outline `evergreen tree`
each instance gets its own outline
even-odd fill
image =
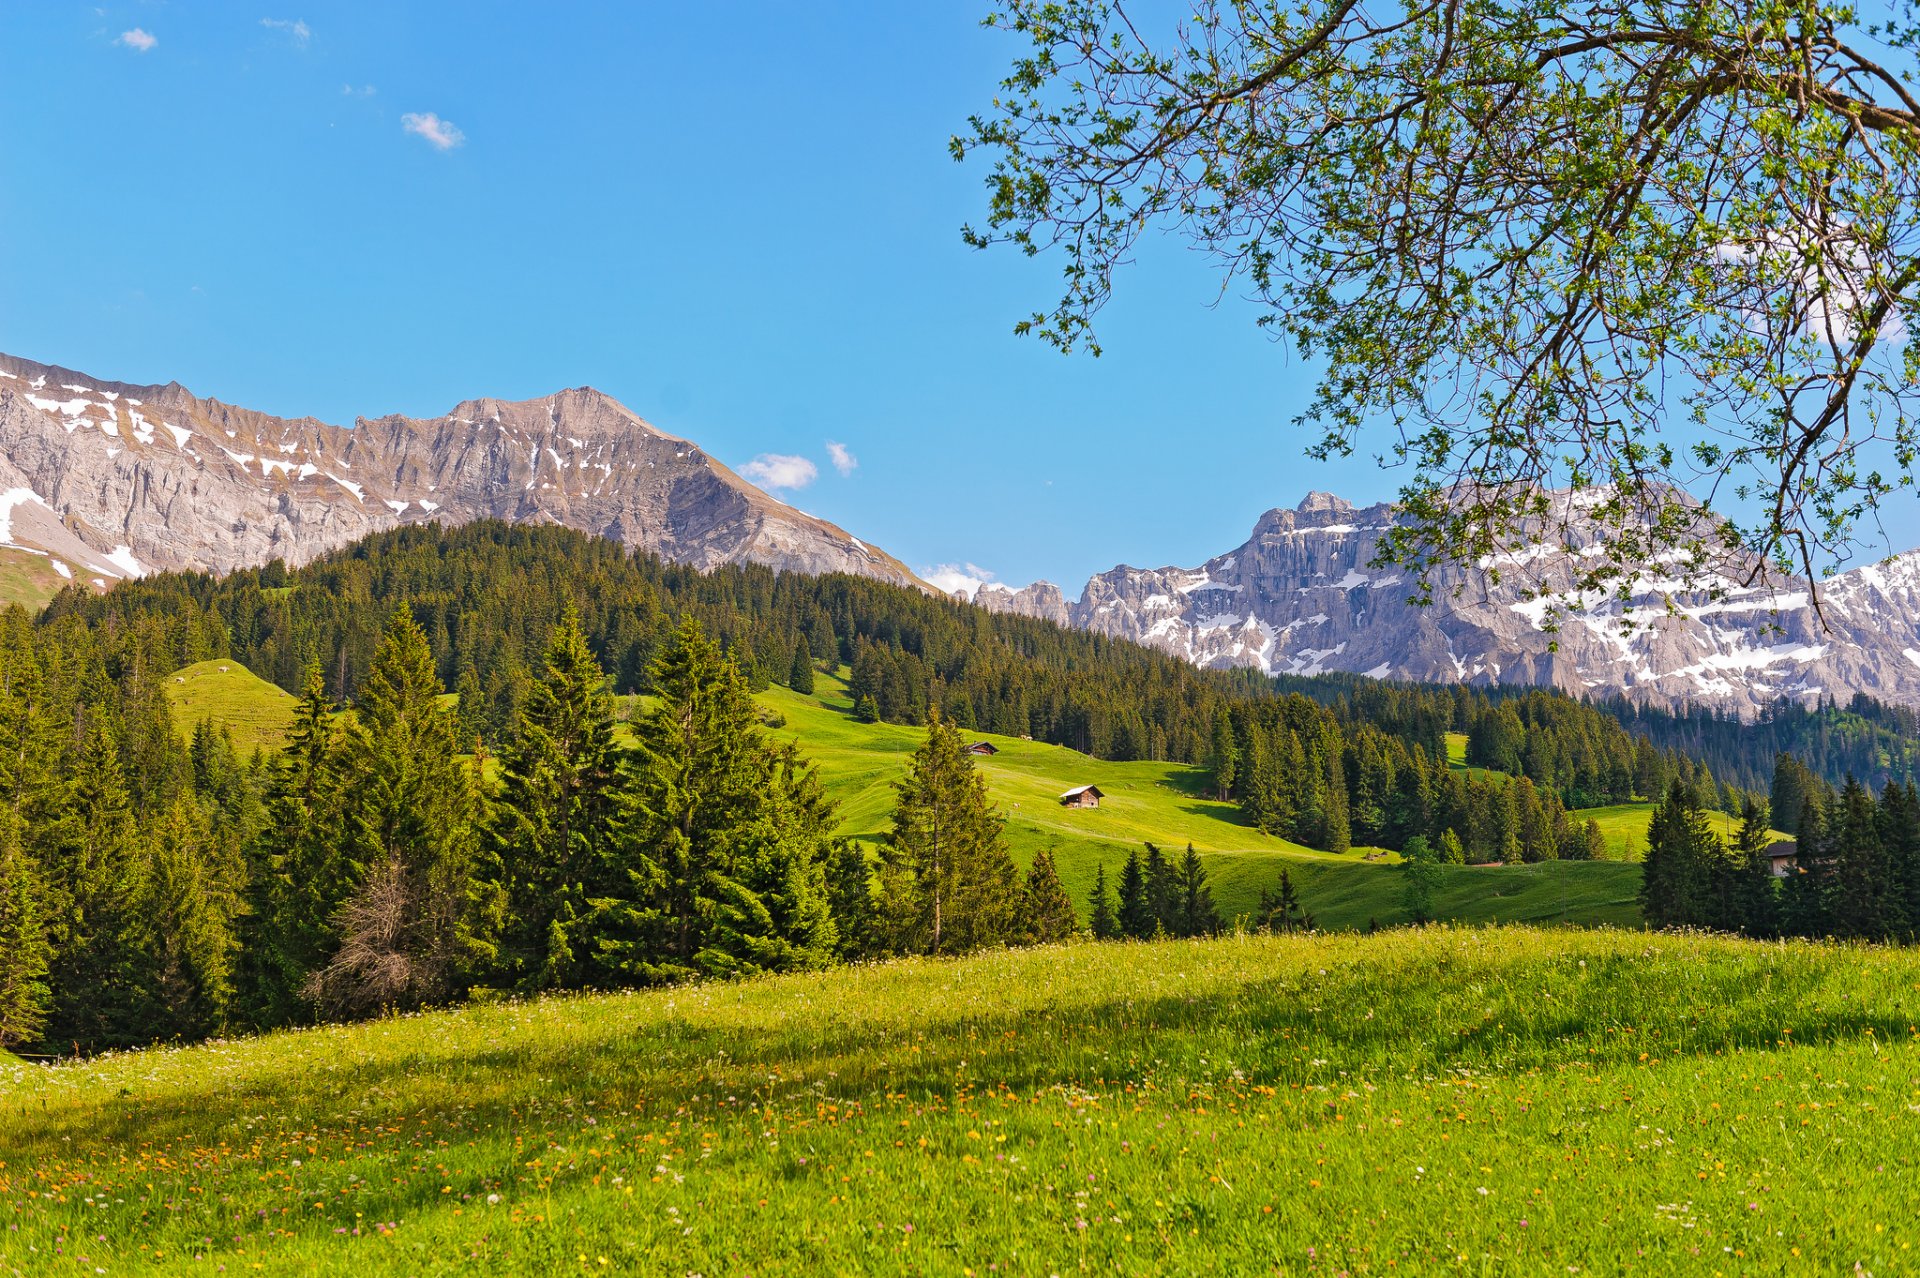
[[[1848,778],[1839,797],[1833,831],[1833,868],[1828,905],[1829,917],[1838,935],[1874,940],[1889,938],[1905,929],[1905,920],[1872,796],[1853,777]]]
[[[815,677],[811,648],[803,637],[794,645],[788,684],[793,692],[803,695],[812,695],[815,689]]]
[[[1422,836],[1414,836],[1402,850],[1403,862],[1401,872],[1403,882],[1402,903],[1411,923],[1424,924],[1434,920],[1434,895],[1440,879],[1437,856]]]
[[[1710,921],[1714,869],[1720,842],[1711,831],[1694,791],[1676,776],[1649,820],[1647,853],[1643,861],[1640,899],[1644,916],[1653,925],[1700,924]]]
[[[236,885],[224,881],[208,844],[207,829],[191,798],[182,797],[161,814],[148,833],[146,853],[136,897],[141,947],[148,961],[145,972],[152,1003],[144,1028],[146,1038],[197,1037],[213,1032],[225,1024],[232,992],[233,958],[238,945],[232,922],[237,911]]]
[[[1831,847],[1825,795],[1816,790],[1807,795],[1803,804],[1797,829],[1794,863],[1781,889],[1780,909],[1781,929],[1785,934],[1799,936],[1825,936],[1832,930],[1828,910],[1828,888],[1831,878]]]
[[[345,729],[340,776],[348,859],[367,870],[337,921],[341,941],[330,961],[309,983],[308,991],[329,1013],[357,1015],[388,1007],[415,1007],[443,1001],[454,993],[463,977],[480,974],[493,959],[501,909],[500,889],[482,863],[482,799],[472,768],[458,759],[457,720],[440,702],[441,687],[425,632],[403,607],[388,623]]]
[[[1104,863],[1096,868],[1096,879],[1089,898],[1089,930],[1094,938],[1100,940],[1116,939],[1124,934],[1111,889],[1108,884]]]
[[[935,711],[925,743],[914,754],[907,777],[896,786],[899,795],[883,878],[886,911],[901,948],[910,952],[959,953],[1006,942],[1018,934],[1019,879],[1006,846],[1002,820],[989,802],[984,784],[955,727]]]
[[[1072,901],[1060,879],[1052,852],[1045,847],[1035,853],[1022,889],[1022,911],[1027,938],[1037,943],[1055,943],[1070,938],[1076,930],[1078,922]]]
[[[1190,842],[1180,863],[1178,874],[1179,901],[1178,934],[1185,937],[1210,936],[1220,931],[1222,923],[1212,898],[1207,872]]]
[[[1740,813],[1741,820],[1732,850],[1737,876],[1736,903],[1729,925],[1754,936],[1773,936],[1778,928],[1775,881],[1769,852],[1771,841],[1767,811],[1748,797]]]
[[[35,1040],[46,1020],[51,996],[46,980],[52,951],[43,916],[41,884],[21,842],[18,817],[0,806],[0,1050]]]
[[[597,900],[600,958],[619,979],[650,982],[701,974],[726,975],[816,967],[829,961],[837,942],[826,878],[833,815],[812,769],[802,766],[791,749],[773,750],[763,739],[744,677],[690,615],[654,660],[649,679],[658,699],[635,728],[638,749],[629,757],[623,788],[631,811],[621,824],[620,873],[606,897]]]
[[[1130,851],[1122,869],[1118,890],[1118,923],[1122,934],[1133,939],[1144,939],[1153,935],[1156,922],[1141,858],[1136,851]]]
[[[1460,865],[1465,863],[1465,849],[1459,836],[1453,828],[1447,828],[1441,834],[1438,852],[1438,858],[1442,863]]]
[[[880,952],[880,925],[874,893],[872,868],[864,847],[850,839],[837,840],[827,864],[827,884],[830,909],[836,928],[836,955],[845,962],[869,957]]]
[[[539,675],[531,687],[500,756],[500,787],[492,831],[509,901],[500,957],[505,975],[519,989],[567,988],[603,983],[588,930],[593,912],[590,902],[610,887],[618,773],[612,700],[605,687],[605,674],[586,643],[577,612],[570,608],[549,638]]]
[[[1277,892],[1261,891],[1257,916],[1260,926],[1265,930],[1277,933],[1292,933],[1314,930],[1314,919],[1305,910],[1287,871],[1282,869]]]
[[[1232,797],[1238,769],[1238,748],[1231,719],[1226,709],[1222,707],[1215,713],[1208,759],[1215,798],[1224,801]]]
[[[1180,887],[1178,875],[1171,861],[1153,844],[1149,842],[1143,868],[1147,915],[1150,920],[1146,935],[1180,935]]]
[[[1894,895],[1902,920],[1899,936],[1910,942],[1920,930],[1920,795],[1913,785],[1889,781],[1884,789],[1878,808],[1881,824],[1881,838],[1886,851]]]

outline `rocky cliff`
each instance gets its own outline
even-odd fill
[[[756,489],[695,445],[658,430],[605,394],[584,387],[529,401],[471,400],[438,419],[362,418],[350,429],[306,418],[287,420],[194,395],[179,385],[133,386],[0,355],[0,550],[100,584],[158,569],[228,570],[281,558],[294,565],[373,532],[415,522],[461,523],[484,518],[564,524],[702,568],[743,561],[807,573],[850,572],[918,586],[918,579],[899,561],[828,522],[804,514]]]
[[[1294,507],[1262,515],[1247,542],[1194,568],[1116,568],[1090,579],[1076,604],[1044,581],[1022,590],[984,589],[976,600],[988,609],[1040,616],[1155,646],[1207,666],[1252,666],[1273,673],[1351,672],[1398,680],[1551,686],[1579,695],[1620,693],[1658,704],[1705,704],[1748,713],[1781,697],[1848,699],[1854,692],[1920,706],[1920,551],[1842,574],[1820,585],[1818,613],[1804,582],[1746,587],[1743,573],[1689,592],[1677,573],[1653,565],[1630,585],[1630,599],[1565,599],[1558,608],[1540,593],[1571,587],[1574,559],[1589,552],[1598,533],[1578,529],[1530,551],[1437,576],[1430,605],[1411,603],[1411,586],[1398,571],[1372,568],[1378,539],[1395,517],[1390,506],[1361,507],[1319,492]]]

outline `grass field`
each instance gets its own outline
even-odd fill
[[[1365,848],[1337,857],[1263,834],[1243,821],[1236,807],[1206,797],[1204,772],[1186,765],[1156,762],[1109,763],[1057,746],[976,732],[970,739],[991,741],[1000,753],[975,759],[1003,816],[1014,857],[1024,867],[1039,848],[1052,847],[1066,886],[1082,909],[1100,866],[1115,880],[1126,855],[1149,840],[1176,854],[1190,842],[1204,855],[1217,907],[1228,921],[1253,911],[1262,890],[1272,890],[1284,867],[1320,928],[1339,930],[1391,925],[1404,920],[1399,879],[1388,871],[1396,856],[1367,861]],[[757,698],[768,714],[784,722],[770,735],[792,742],[819,764],[826,790],[839,805],[842,833],[876,841],[888,830],[897,781],[924,736],[924,729],[857,722],[841,680],[822,674],[811,697],[775,685]],[[1452,920],[1637,925],[1638,869],[1630,864],[1568,862],[1514,867],[1444,867],[1436,898],[1439,917]],[[168,685],[182,733],[207,717],[229,726],[242,752],[278,746],[293,715],[294,698],[233,662],[221,659],[185,668]],[[1063,809],[1057,801],[1061,791],[1086,783],[1098,784],[1107,797],[1097,810]]]
[[[15,547],[0,546],[0,609],[16,603],[32,612],[43,608],[70,580],[59,575],[48,556]]]
[[[581,1274],[1057,1273],[1525,1274],[1912,1273],[1920,1183],[1913,1137],[1920,1073],[1913,1018],[1920,954],[1617,932],[1432,929],[1354,936],[1066,946],[627,995],[496,1006],[45,1067],[0,1066],[0,1273]]]
[[[189,738],[199,723],[207,719],[228,728],[242,757],[250,755],[256,747],[272,751],[280,748],[294,717],[296,699],[277,686],[257,676],[237,662],[221,659],[193,664],[175,672],[166,685],[177,729]]]

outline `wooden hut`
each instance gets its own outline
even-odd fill
[[[1061,795],[1059,801],[1062,806],[1077,808],[1098,808],[1103,795],[1096,785],[1086,785],[1073,788]]]
[[[999,751],[991,742],[979,741],[967,745],[964,749],[964,753],[971,755],[984,756],[996,756]]]

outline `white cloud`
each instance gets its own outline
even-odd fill
[[[995,573],[976,564],[969,562],[962,564],[942,564],[929,568],[920,568],[917,574],[926,582],[947,593],[961,593],[971,600],[984,586],[996,579]]]
[[[740,468],[740,475],[764,490],[797,490],[810,484],[818,477],[818,469],[812,461],[802,456],[773,454],[761,454]]]
[[[158,44],[157,37],[141,28],[137,27],[122,33],[114,43],[144,54],[152,50]]]
[[[435,113],[411,113],[402,114],[401,121],[406,133],[417,135],[442,152],[461,146],[465,139],[464,133],[450,121],[444,120]]]
[[[341,92],[343,96],[369,98],[375,95],[377,91],[374,85],[368,84],[357,87],[351,84],[343,84]]]
[[[843,478],[850,476],[859,465],[858,460],[844,444],[834,441],[827,441],[826,448],[833,466]]]
[[[310,40],[311,30],[303,20],[295,20],[263,18],[260,23],[265,28],[284,32],[296,43],[304,45]]]

